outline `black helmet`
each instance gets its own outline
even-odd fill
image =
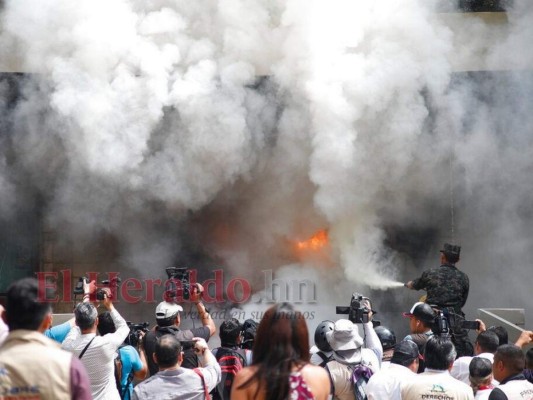
[[[379,326],[375,328],[375,331],[377,335],[378,336],[383,348],[383,350],[387,350],[392,348],[395,346],[396,342],[396,337],[394,332],[388,328],[383,326]]]
[[[320,323],[317,327],[315,331],[314,339],[315,343],[319,350],[326,352],[331,352],[333,350],[328,342],[326,338],[326,332],[333,331],[334,326],[334,322],[329,320],[325,320]]]

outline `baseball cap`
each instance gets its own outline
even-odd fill
[[[391,363],[398,364],[402,364],[407,361],[411,361],[417,358],[421,358],[418,347],[413,341],[409,340],[404,340],[395,345],[393,355],[391,359]]]
[[[156,319],[163,319],[170,318],[174,316],[179,312],[183,312],[183,308],[180,305],[173,303],[163,301],[163,302],[159,303],[156,309],[155,316],[156,314]]]
[[[408,313],[403,313],[403,317],[409,317],[409,318],[413,317],[418,319],[426,323],[433,323],[435,318],[435,313],[431,307],[427,304],[423,302],[416,302]]]

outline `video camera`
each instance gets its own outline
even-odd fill
[[[436,311],[436,317],[432,329],[433,333],[442,337],[449,337],[453,334],[461,333],[465,330],[473,329],[478,330],[480,329],[480,325],[479,321],[472,321],[466,320],[460,315],[454,312],[453,309],[445,308],[444,310],[434,306],[431,307]]]
[[[348,318],[351,322],[356,323],[366,323],[370,321],[369,314],[371,310],[367,306],[362,304],[365,300],[369,302],[369,298],[365,297],[358,293],[354,292],[351,297],[350,306],[336,306],[336,314],[348,314]]]
[[[180,343],[182,347],[182,351],[193,350],[197,341],[198,340],[180,340]]]
[[[80,277],[73,291],[74,295],[84,295],[84,290],[83,288],[84,284],[88,284],[90,282],[88,277],[84,276],[85,277]],[[121,281],[120,277],[116,276],[109,280],[102,280],[100,284],[104,287],[107,287],[113,290],[118,287],[118,286]],[[105,291],[100,288],[96,292],[96,299],[101,301],[104,300],[106,291]]]
[[[141,336],[141,332],[148,332],[149,323],[145,322],[136,324],[134,324],[128,321],[127,324],[130,330],[129,334],[125,340],[125,343],[135,348],[138,348],[140,341]]]
[[[167,267],[166,271],[168,278],[165,288],[165,292],[164,296],[165,300],[170,302],[183,299],[184,300],[189,300],[191,292],[190,278],[189,274],[189,270],[187,268],[171,267]]]

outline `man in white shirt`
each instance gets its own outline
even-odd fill
[[[488,359],[492,363],[494,356],[499,344],[499,338],[493,331],[485,331],[480,333],[476,339],[474,346],[474,353],[476,356]],[[473,357],[468,356],[464,356],[456,359],[450,372],[453,377],[469,385],[469,366]]]
[[[209,394],[221,380],[221,369],[215,357],[211,352],[203,338],[195,338],[194,349],[204,367],[192,369],[180,367],[183,360],[182,346],[174,334],[167,334],[158,338],[155,346],[154,357],[160,371],[136,386],[133,395],[132,400],[154,400],[165,399],[200,400],[207,399]]]
[[[116,384],[114,372],[114,360],[116,351],[126,338],[129,332],[129,328],[125,320],[114,307],[110,297],[112,292],[107,288],[103,288],[105,295],[102,303],[109,313],[116,328],[115,332],[101,336],[97,336],[98,314],[95,306],[90,303],[79,303],[74,310],[76,325],[71,330],[62,344],[62,348],[71,352],[80,358],[86,369],[90,379],[91,390],[94,400],[121,400]]]
[[[449,373],[457,354],[454,346],[450,339],[434,335],[426,341],[424,356],[426,367],[425,372],[417,375],[412,379],[403,384],[401,391],[403,400],[437,399],[460,400],[474,400],[472,388],[460,381],[452,377]]]
[[[366,393],[369,400],[379,400],[383,399],[394,400],[401,400],[401,382],[410,379],[415,376],[418,369],[420,356],[417,345],[411,341],[402,341],[395,345],[392,357],[388,368],[382,369],[374,374],[370,379],[366,387]]]

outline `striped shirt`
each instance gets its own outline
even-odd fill
[[[90,382],[91,390],[94,400],[120,400],[120,396],[116,387],[114,372],[114,361],[115,353],[119,347],[125,340],[129,332],[129,328],[126,322],[115,308],[110,313],[116,328],[116,332],[107,334],[103,336],[96,336],[95,333],[81,334],[80,328],[76,326],[72,328],[62,344],[62,348],[71,352],[79,357],[80,354],[89,342],[94,339],[84,354],[81,360],[87,371]]]

